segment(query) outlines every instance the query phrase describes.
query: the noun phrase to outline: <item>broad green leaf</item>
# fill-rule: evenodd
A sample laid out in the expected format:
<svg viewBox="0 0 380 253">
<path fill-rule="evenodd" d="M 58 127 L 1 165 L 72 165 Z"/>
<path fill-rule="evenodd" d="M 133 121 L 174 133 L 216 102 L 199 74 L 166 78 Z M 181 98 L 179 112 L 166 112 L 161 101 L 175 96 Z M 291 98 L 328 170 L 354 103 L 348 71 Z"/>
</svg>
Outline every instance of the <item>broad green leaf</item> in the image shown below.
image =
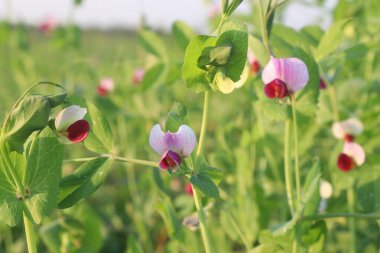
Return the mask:
<svg viewBox="0 0 380 253">
<path fill-rule="evenodd" d="M 0 165 L 1 165 L 0 170 L 0 213 L 1 213 L 0 217 L 0 221 L 10 226 L 14 226 L 18 224 L 22 218 L 23 210 L 23 201 L 18 199 L 17 189 L 14 184 L 11 183 L 11 179 L 6 174 L 4 166 L 5 166 L 1 160 Z"/>
<path fill-rule="evenodd" d="M 63 145 L 59 143 L 57 139 L 52 137 L 36 137 L 31 144 L 29 155 L 27 156 L 24 180 L 24 185 L 29 193 L 29 197 L 26 202 L 26 203 L 33 218 L 36 223 L 40 223 L 42 217 L 50 214 L 57 206 L 59 190 L 59 182 L 61 178 L 61 169 L 63 158 Z"/>
<path fill-rule="evenodd" d="M 165 66 L 163 63 L 159 62 L 147 69 L 145 73 L 142 81 L 140 86 L 142 90 L 147 90 L 147 89 L 156 85 L 163 81 L 163 79 L 165 75 Z"/>
<path fill-rule="evenodd" d="M 85 147 L 91 151 L 102 154 L 107 154 L 112 153 L 114 145 L 114 139 L 111 127 L 109 123 L 99 110 L 91 103 L 87 101 L 82 98 L 76 97 L 70 97 L 69 100 L 72 104 L 75 104 L 88 109 L 85 119 L 89 121 L 90 125 L 90 131 L 88 136 L 84 142 Z"/>
<path fill-rule="evenodd" d="M 302 233 L 302 235 L 301 239 L 303 244 L 305 244 L 308 248 L 308 252 L 313 253 L 321 252 L 323 248 L 326 239 L 327 229 L 326 222 L 322 220 L 318 221 L 317 221 L 313 224 L 306 230 Z"/>
<path fill-rule="evenodd" d="M 216 44 L 218 46 L 228 46 L 232 47 L 230 56 L 229 56 L 227 64 L 223 66 L 224 71 L 225 75 L 235 82 L 239 81 L 242 73 L 245 66 L 247 56 L 248 42 L 248 36 L 247 27 L 244 23 L 236 21 L 229 20 L 223 24 L 220 33 L 219 37 Z"/>
<path fill-rule="evenodd" d="M 301 36 L 302 36 L 309 41 L 309 43 L 315 47 L 317 47 L 321 38 L 323 37 L 324 31 L 318 26 L 305 26 L 307 27 L 303 27 L 300 32 Z"/>
<path fill-rule="evenodd" d="M 209 90 L 210 86 L 208 85 L 209 81 L 207 78 L 207 71 L 204 70 L 198 67 L 198 60 L 201 55 L 204 48 L 209 47 L 215 46 L 217 39 L 218 38 L 204 35 L 198 35 L 192 39 L 186 49 L 184 63 L 182 67 L 182 77 L 186 82 L 187 87 L 191 89 L 196 92 L 200 92 Z"/>
<path fill-rule="evenodd" d="M 161 38 L 155 33 L 151 31 L 147 30 L 143 30 L 139 32 L 139 40 L 140 44 L 144 47 L 145 50 L 163 60 L 167 58 L 167 54 L 165 46 Z"/>
<path fill-rule="evenodd" d="M 37 95 L 32 95 L 24 97 L 21 101 L 11 113 L 8 123 L 4 127 L 5 140 L 9 143 L 11 151 L 16 151 L 22 153 L 24 144 L 28 137 L 35 131 L 43 129 L 47 124 L 49 118 L 50 110 L 50 104 L 48 99 L 43 96 Z"/>
<path fill-rule="evenodd" d="M 187 50 L 186 49 L 190 41 L 195 35 L 194 31 L 184 22 L 180 21 L 176 21 L 173 25 L 172 28 L 172 32 L 177 42 L 183 50 Z"/>
<path fill-rule="evenodd" d="M 243 1 L 244 0 L 232 0 L 232 2 L 224 12 L 228 18 L 233 12 L 234 12 Z"/>
<path fill-rule="evenodd" d="M 166 131 L 177 132 L 180 126 L 184 124 L 189 124 L 188 116 L 186 107 L 182 104 L 178 102 L 175 102 L 171 109 L 171 110 L 168 115 L 165 126 Z"/>
<path fill-rule="evenodd" d="M 205 196 L 213 198 L 218 198 L 219 196 L 219 190 L 217 186 L 215 184 L 208 176 L 201 174 L 196 174 L 198 175 L 193 175 L 190 177 L 190 181 L 193 186 L 204 194 Z"/>
<path fill-rule="evenodd" d="M 59 196 L 59 208 L 67 208 L 72 206 L 81 200 L 90 196 L 94 192 L 102 185 L 106 178 L 109 170 L 112 163 L 112 159 L 105 157 L 98 157 L 100 158 L 95 158 L 83 164 L 71 174 L 61 179 L 59 186 L 60 191 Z"/>
<path fill-rule="evenodd" d="M 344 27 L 352 20 L 350 19 L 346 19 L 335 22 L 328 30 L 327 30 L 319 43 L 315 56 L 316 56 L 317 61 L 319 61 L 324 58 L 329 56 L 332 53 L 340 46 L 343 37 L 343 33 Z"/>
<path fill-rule="evenodd" d="M 217 46 L 215 47 L 209 47 L 205 48 L 202 52 L 202 54 L 198 60 L 198 67 L 207 71 L 207 69 L 209 65 L 214 66 L 222 66 L 228 63 L 228 60 L 231 53 L 231 47 L 229 46 Z"/>
</svg>

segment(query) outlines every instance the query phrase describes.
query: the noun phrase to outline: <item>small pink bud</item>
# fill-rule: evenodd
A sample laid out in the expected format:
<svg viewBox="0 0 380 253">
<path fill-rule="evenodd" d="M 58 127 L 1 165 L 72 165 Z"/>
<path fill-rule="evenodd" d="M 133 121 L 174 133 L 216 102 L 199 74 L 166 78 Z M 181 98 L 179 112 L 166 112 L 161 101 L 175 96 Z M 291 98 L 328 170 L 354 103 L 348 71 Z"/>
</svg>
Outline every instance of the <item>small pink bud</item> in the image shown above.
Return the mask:
<svg viewBox="0 0 380 253">
<path fill-rule="evenodd" d="M 105 96 L 109 94 L 109 93 L 113 91 L 114 87 L 114 82 L 112 78 L 104 77 L 106 78 L 103 78 L 97 88 L 97 92 L 99 96 Z"/>
<path fill-rule="evenodd" d="M 327 85 L 325 81 L 321 78 L 320 79 L 320 89 L 323 90 L 327 89 Z"/>
<path fill-rule="evenodd" d="M 44 33 L 51 33 L 56 28 L 57 24 L 57 19 L 53 16 L 48 16 L 39 26 L 39 30 Z"/>
<path fill-rule="evenodd" d="M 260 72 L 260 67 L 261 67 L 257 59 L 251 50 L 248 50 L 247 54 L 247 58 L 250 68 L 251 73 L 255 75 Z"/>
<path fill-rule="evenodd" d="M 193 196 L 193 189 L 191 183 L 187 183 L 185 186 L 185 191 L 188 195 Z"/>
<path fill-rule="evenodd" d="M 135 70 L 133 74 L 132 80 L 133 84 L 137 85 L 141 83 L 144 77 L 145 71 L 143 68 L 139 68 L 135 69 Z"/>
</svg>

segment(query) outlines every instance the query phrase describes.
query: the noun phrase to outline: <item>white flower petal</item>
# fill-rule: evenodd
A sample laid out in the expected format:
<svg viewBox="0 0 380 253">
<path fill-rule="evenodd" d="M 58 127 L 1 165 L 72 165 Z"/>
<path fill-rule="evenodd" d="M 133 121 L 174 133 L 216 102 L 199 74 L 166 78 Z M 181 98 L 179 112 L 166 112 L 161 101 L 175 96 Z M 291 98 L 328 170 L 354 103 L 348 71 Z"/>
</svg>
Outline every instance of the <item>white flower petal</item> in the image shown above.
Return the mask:
<svg viewBox="0 0 380 253">
<path fill-rule="evenodd" d="M 359 144 L 351 142 L 347 142 L 344 144 L 343 153 L 353 158 L 356 164 L 356 165 L 360 166 L 364 164 L 366 155 L 363 149 Z"/>
<path fill-rule="evenodd" d="M 87 108 L 81 108 L 80 106 L 76 105 L 72 105 L 68 107 L 59 112 L 57 116 L 56 115 L 55 124 L 56 130 L 59 132 L 64 131 L 71 125 L 75 122 L 79 120 L 83 119 L 87 112 Z"/>
</svg>

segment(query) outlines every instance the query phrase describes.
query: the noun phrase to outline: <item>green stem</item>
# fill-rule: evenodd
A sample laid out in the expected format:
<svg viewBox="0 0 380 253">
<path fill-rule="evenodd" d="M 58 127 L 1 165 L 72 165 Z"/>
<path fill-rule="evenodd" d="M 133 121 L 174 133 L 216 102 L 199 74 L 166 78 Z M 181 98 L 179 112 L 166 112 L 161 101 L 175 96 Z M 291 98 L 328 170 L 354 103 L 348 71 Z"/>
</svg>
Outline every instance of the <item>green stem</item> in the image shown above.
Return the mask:
<svg viewBox="0 0 380 253">
<path fill-rule="evenodd" d="M 197 151 L 196 156 L 198 156 L 201 154 L 203 146 L 206 133 L 207 124 L 208 118 L 208 114 L 209 96 L 210 96 L 208 91 L 205 92 L 204 101 L 203 111 L 201 129 L 200 134 Z"/>
<path fill-rule="evenodd" d="M 102 157 L 108 157 L 114 159 L 114 161 L 125 162 L 139 165 L 143 165 L 153 167 L 159 167 L 159 165 L 155 162 L 137 159 L 132 158 L 118 157 L 114 157 L 110 154 L 106 155 Z M 72 162 L 86 162 L 100 157 L 87 157 L 85 158 L 80 158 L 74 159 L 64 160 L 65 163 Z"/>
<path fill-rule="evenodd" d="M 193 185 L 193 194 L 194 200 L 198 215 L 199 221 L 202 237 L 204 244 L 206 253 L 212 253 L 213 251 L 210 236 L 208 229 L 206 225 L 206 218 L 201 199 L 200 194 L 200 192 Z M 205 94 L 204 99 L 204 103 L 202 119 L 201 129 L 196 156 L 197 158 L 201 153 L 203 148 L 207 127 L 209 98 L 209 92 L 206 91 Z"/>
<path fill-rule="evenodd" d="M 28 253 L 37 253 L 37 247 L 34 229 L 33 226 L 34 225 L 32 221 L 28 218 L 26 214 L 24 213 L 23 215 L 25 230 L 26 237 L 27 241 Z"/>
<path fill-rule="evenodd" d="M 257 1 L 259 1 L 260 15 L 261 27 L 261 31 L 263 43 L 269 55 L 273 55 L 272 54 L 270 46 L 268 33 L 267 26 L 267 10 L 265 10 L 265 16 L 262 4 L 260 0 Z"/>
<path fill-rule="evenodd" d="M 229 219 L 232 224 L 232 225 L 238 234 L 240 236 L 247 251 L 247 253 L 251 249 L 249 241 L 245 236 L 244 234 L 236 222 L 236 221 L 228 210 L 226 210 L 226 214 L 228 215 Z"/>
<path fill-rule="evenodd" d="M 351 218 L 348 219 L 350 236 L 351 237 L 350 242 L 350 248 L 349 252 L 351 253 L 355 253 L 356 251 L 356 224 L 355 219 L 351 217 Z M 351 187 L 347 190 L 347 196 L 348 210 L 350 213 L 354 213 L 355 211 L 355 194 L 353 186 L 349 186 Z"/>
<path fill-rule="evenodd" d="M 337 102 L 335 92 L 335 87 L 328 84 L 329 95 L 330 101 L 332 107 L 334 119 L 334 121 L 339 121 L 339 114 Z"/>
<path fill-rule="evenodd" d="M 290 142 L 290 131 L 291 121 L 287 120 L 285 124 L 284 143 L 284 161 L 285 179 L 287 198 L 289 207 L 291 211 L 292 216 L 293 216 L 295 211 L 294 198 L 293 193 L 291 176 L 292 174 L 290 170 L 289 162 L 290 154 L 289 150 Z"/>
<path fill-rule="evenodd" d="M 291 96 L 292 104 L 292 113 L 293 119 L 294 139 L 294 148 L 295 168 L 295 176 L 296 182 L 297 202 L 297 208 L 301 200 L 301 185 L 299 164 L 298 149 L 298 135 L 297 124 L 296 105 L 296 100 L 294 95 Z"/>
<path fill-rule="evenodd" d="M 369 219 L 380 220 L 380 214 L 370 214 L 352 213 L 332 213 L 328 214 L 322 214 L 311 216 L 306 216 L 302 217 L 302 221 L 305 220 L 319 220 L 324 219 L 343 218 L 352 218 Z"/>
</svg>

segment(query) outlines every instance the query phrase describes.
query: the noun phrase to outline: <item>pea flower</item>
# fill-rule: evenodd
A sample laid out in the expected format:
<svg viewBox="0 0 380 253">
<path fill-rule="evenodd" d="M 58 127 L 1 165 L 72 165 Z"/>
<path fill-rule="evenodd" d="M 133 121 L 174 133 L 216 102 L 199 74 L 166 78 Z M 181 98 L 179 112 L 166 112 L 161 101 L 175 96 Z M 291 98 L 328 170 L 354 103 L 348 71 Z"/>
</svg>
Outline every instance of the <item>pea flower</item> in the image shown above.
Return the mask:
<svg viewBox="0 0 380 253">
<path fill-rule="evenodd" d="M 328 203 L 328 199 L 332 196 L 333 192 L 333 188 L 331 184 L 331 183 L 322 179 L 320 182 L 320 188 L 319 188 L 321 200 L 319 206 L 319 212 L 323 212 L 327 209 Z"/>
<path fill-rule="evenodd" d="M 365 160 L 365 153 L 363 149 L 359 144 L 352 142 L 345 142 L 344 146 L 343 151 L 338 157 L 337 164 L 338 168 L 344 172 L 348 172 L 356 166 L 360 166 L 364 164 Z"/>
<path fill-rule="evenodd" d="M 100 83 L 97 88 L 97 92 L 99 96 L 105 96 L 109 94 L 109 93 L 113 91 L 114 87 L 114 82 L 112 78 L 106 77 L 102 79 L 101 79 Z"/>
<path fill-rule="evenodd" d="M 162 131 L 160 125 L 156 123 L 151 130 L 149 140 L 151 146 L 161 157 L 159 165 L 160 168 L 166 170 L 179 168 L 182 161 L 182 158 L 190 156 L 196 144 L 196 137 L 194 132 L 189 126 L 185 125 L 181 125 L 178 130 L 178 131 L 174 133 L 169 131 L 165 133 Z"/>
<path fill-rule="evenodd" d="M 283 98 L 289 96 L 293 94 L 299 90 L 305 87 L 309 79 L 308 69 L 305 63 L 301 60 L 297 58 L 276 58 L 272 56 L 270 60 L 264 69 L 262 75 L 262 79 L 265 85 L 264 90 L 267 97 L 271 99 L 276 98 Z"/>
<path fill-rule="evenodd" d="M 185 191 L 188 195 L 193 196 L 193 188 L 191 184 L 192 183 L 187 183 L 185 186 Z"/>
<path fill-rule="evenodd" d="M 77 105 L 72 105 L 59 112 L 55 120 L 55 127 L 57 132 L 59 136 L 59 140 L 64 144 L 78 143 L 84 140 L 88 135 L 90 128 L 89 122 L 83 119 L 87 112 L 87 108 L 82 108 Z"/>
<path fill-rule="evenodd" d="M 350 118 L 346 120 L 341 122 L 335 122 L 332 127 L 332 132 L 335 138 L 339 139 L 343 139 L 348 142 L 353 142 L 356 136 L 361 134 L 363 130 L 363 125 L 361 121 L 356 118 Z"/>
<path fill-rule="evenodd" d="M 240 80 L 236 82 L 233 81 L 229 78 L 224 75 L 224 73 L 220 72 L 218 72 L 215 76 L 214 82 L 218 88 L 222 93 L 227 94 L 231 93 L 234 89 L 237 89 L 243 86 L 246 82 L 248 78 L 249 74 L 249 69 L 246 67 L 245 67 L 240 77 Z"/>
<path fill-rule="evenodd" d="M 319 88 L 322 90 L 323 90 L 327 89 L 327 85 L 324 79 L 320 78 L 320 84 Z"/>
<path fill-rule="evenodd" d="M 133 84 L 137 85 L 141 83 L 144 77 L 145 71 L 143 68 L 136 68 L 133 74 L 132 79 Z"/>
<path fill-rule="evenodd" d="M 248 50 L 247 55 L 247 60 L 250 68 L 250 72 L 255 75 L 260 72 L 260 65 L 257 59 L 251 50 Z"/>
<path fill-rule="evenodd" d="M 39 26 L 38 28 L 41 32 L 46 33 L 51 33 L 56 28 L 57 24 L 58 23 L 56 18 L 53 16 L 48 16 Z"/>
</svg>

